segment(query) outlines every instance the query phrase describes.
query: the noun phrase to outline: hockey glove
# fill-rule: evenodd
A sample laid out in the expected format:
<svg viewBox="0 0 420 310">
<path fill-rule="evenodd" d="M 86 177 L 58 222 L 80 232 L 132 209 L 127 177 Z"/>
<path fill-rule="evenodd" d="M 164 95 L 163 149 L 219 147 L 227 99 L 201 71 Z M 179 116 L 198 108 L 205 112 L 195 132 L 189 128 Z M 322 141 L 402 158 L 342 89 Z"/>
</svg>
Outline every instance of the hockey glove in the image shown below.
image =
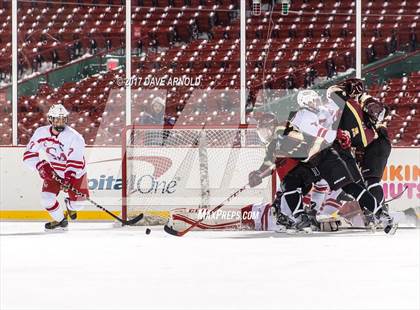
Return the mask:
<svg viewBox="0 0 420 310">
<path fill-rule="evenodd" d="M 67 192 L 69 189 L 72 183 L 75 178 L 75 172 L 71 171 L 66 171 L 64 175 L 64 178 L 62 184 L 62 188 L 64 192 Z"/>
<path fill-rule="evenodd" d="M 337 136 L 336 138 L 340 145 L 342 149 L 347 149 L 351 147 L 351 141 L 350 134 L 346 131 L 344 131 L 339 128 L 337 131 Z"/>
<path fill-rule="evenodd" d="M 379 137 L 383 138 L 387 140 L 389 140 L 388 132 L 386 127 L 384 126 L 378 126 L 376 129 L 376 131 Z"/>
<path fill-rule="evenodd" d="M 53 169 L 49 163 L 47 161 L 43 160 L 42 160 L 36 166 L 40 176 L 43 180 L 53 180 L 55 173 Z"/>
<path fill-rule="evenodd" d="M 252 171 L 249 175 L 249 186 L 252 188 L 256 186 L 257 186 L 262 183 L 262 178 L 259 171 L 257 169 L 256 171 Z"/>
</svg>

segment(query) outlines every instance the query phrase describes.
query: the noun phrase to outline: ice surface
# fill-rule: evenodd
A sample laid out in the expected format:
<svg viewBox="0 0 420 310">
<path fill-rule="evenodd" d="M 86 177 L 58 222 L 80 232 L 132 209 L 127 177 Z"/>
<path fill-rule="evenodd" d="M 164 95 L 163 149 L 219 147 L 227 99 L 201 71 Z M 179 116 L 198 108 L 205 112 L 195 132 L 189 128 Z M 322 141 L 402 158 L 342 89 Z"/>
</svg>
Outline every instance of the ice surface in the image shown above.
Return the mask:
<svg viewBox="0 0 420 310">
<path fill-rule="evenodd" d="M 214 309 L 420 309 L 419 263 L 420 231 L 416 229 L 399 230 L 395 236 L 388 236 L 383 233 L 375 233 L 347 231 L 335 234 L 292 236 L 278 233 L 256 232 L 192 232 L 181 238 L 168 235 L 159 228 L 153 228 L 150 235 L 145 235 L 145 227 L 133 227 L 115 228 L 109 223 L 71 223 L 67 233 L 44 234 L 42 223 L 16 223 L 0 222 L 0 309 L 189 309 L 193 308 Z"/>
</svg>

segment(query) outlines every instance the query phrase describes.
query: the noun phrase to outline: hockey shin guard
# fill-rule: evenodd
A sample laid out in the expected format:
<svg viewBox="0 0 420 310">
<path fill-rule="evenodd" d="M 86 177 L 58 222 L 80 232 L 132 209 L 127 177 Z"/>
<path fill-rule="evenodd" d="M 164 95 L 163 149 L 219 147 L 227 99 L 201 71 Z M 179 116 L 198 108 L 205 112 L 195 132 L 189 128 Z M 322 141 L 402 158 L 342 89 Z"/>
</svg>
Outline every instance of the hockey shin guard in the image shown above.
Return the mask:
<svg viewBox="0 0 420 310">
<path fill-rule="evenodd" d="M 366 183 L 368 191 L 372 194 L 380 205 L 383 203 L 384 199 L 384 194 L 382 186 L 380 183 L 380 179 L 375 177 L 374 178 L 370 178 L 366 179 Z"/>
</svg>

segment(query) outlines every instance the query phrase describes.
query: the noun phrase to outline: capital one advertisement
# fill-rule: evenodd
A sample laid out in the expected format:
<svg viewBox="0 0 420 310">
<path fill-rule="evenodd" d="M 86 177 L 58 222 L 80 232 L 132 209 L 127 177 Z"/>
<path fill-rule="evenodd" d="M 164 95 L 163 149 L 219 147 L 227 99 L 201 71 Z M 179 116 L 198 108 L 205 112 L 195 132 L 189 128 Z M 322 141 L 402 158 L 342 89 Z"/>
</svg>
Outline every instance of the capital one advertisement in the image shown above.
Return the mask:
<svg viewBox="0 0 420 310">
<path fill-rule="evenodd" d="M 167 211 L 177 207 L 196 207 L 205 202 L 213 206 L 218 204 L 247 183 L 248 173 L 259 166 L 262 162 L 264 153 L 262 149 L 235 151 L 227 149 L 208 150 L 205 179 L 201 173 L 203 165 L 197 150 L 191 151 L 184 149 L 169 150 L 155 149 L 144 149 L 141 156 L 128 156 L 127 201 L 129 206 L 145 208 L 151 210 Z M 18 220 L 23 219 L 44 219 L 47 215 L 40 205 L 41 180 L 36 172 L 28 169 L 22 164 L 23 147 L 1 147 L 0 152 L 0 219 Z M 420 148 L 395 148 L 392 152 L 382 180 L 386 200 L 395 199 L 390 202 L 391 210 L 398 211 L 420 206 Z M 121 157 L 121 149 L 114 147 L 92 147 L 87 149 L 89 185 L 92 199 L 107 208 L 117 212 L 121 211 L 122 200 Z M 263 183 L 255 189 L 245 191 L 230 202 L 230 206 L 239 206 L 271 200 L 272 186 L 270 178 L 266 178 Z M 80 219 L 110 219 L 88 202 L 84 210 L 91 215 Z M 202 190 L 203 184 L 207 184 L 208 192 Z M 62 193 L 59 201 L 63 201 Z"/>
</svg>

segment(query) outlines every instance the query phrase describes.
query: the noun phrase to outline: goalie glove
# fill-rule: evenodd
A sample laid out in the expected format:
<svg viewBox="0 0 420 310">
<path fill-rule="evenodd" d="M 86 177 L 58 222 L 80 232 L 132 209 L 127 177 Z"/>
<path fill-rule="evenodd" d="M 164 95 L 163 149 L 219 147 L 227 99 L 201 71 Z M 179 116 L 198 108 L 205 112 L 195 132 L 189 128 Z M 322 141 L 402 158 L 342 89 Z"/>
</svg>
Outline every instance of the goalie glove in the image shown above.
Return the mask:
<svg viewBox="0 0 420 310">
<path fill-rule="evenodd" d="M 340 145 L 342 149 L 347 149 L 351 147 L 351 141 L 350 134 L 346 131 L 344 131 L 339 128 L 337 131 L 337 135 L 336 138 Z"/>
<path fill-rule="evenodd" d="M 40 177 L 44 180 L 53 180 L 55 173 L 53 169 L 49 163 L 45 160 L 43 160 L 39 162 L 36 167 L 39 173 Z"/>
<path fill-rule="evenodd" d="M 71 171 L 66 171 L 68 172 L 65 172 L 63 181 L 62 182 L 62 188 L 64 192 L 67 192 L 69 189 L 75 178 L 75 172 Z"/>
<path fill-rule="evenodd" d="M 259 171 L 257 169 L 256 171 L 252 171 L 249 175 L 249 186 L 252 188 L 256 186 L 257 186 L 262 183 L 262 178 Z"/>
</svg>

